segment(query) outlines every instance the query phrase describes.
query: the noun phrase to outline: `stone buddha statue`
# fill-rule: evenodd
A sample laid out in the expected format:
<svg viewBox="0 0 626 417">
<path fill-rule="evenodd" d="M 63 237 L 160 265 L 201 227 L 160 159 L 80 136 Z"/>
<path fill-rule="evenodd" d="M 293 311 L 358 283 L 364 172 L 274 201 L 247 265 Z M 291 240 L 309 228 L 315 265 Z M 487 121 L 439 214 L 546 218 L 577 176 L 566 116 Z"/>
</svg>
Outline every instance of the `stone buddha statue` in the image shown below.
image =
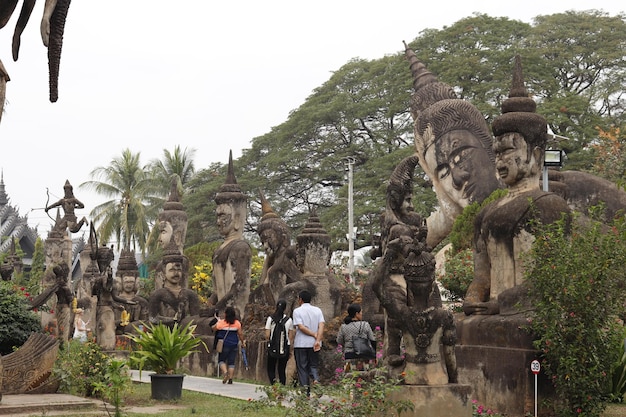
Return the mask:
<svg viewBox="0 0 626 417">
<path fill-rule="evenodd" d="M 414 121 L 415 144 L 420 165 L 432 182 L 439 202 L 439 209 L 427 218 L 428 232 L 427 243 L 429 247 L 434 248 L 448 235 L 456 218 L 468 204 L 482 201 L 501 185 L 496 175 L 491 132 L 482 114 L 471 103 L 458 98 L 451 87 L 439 81 L 417 58 L 413 51 L 405 44 L 406 52 L 413 78 L 414 93 L 411 98 L 411 111 Z"/>
<path fill-rule="evenodd" d="M 118 328 L 118 333 L 124 333 L 133 329 L 132 327 L 148 321 L 148 301 L 137 294 L 139 287 L 139 272 L 134 251 L 127 249 L 121 251 L 116 272 L 116 283 L 119 288 L 118 292 L 118 296 L 126 300 L 134 302 L 134 304 L 120 304 L 116 310 L 116 321 Z"/>
<path fill-rule="evenodd" d="M 496 314 L 501 310 L 497 299 L 504 291 L 511 290 L 523 283 L 525 270 L 522 255 L 529 250 L 534 240 L 534 228 L 538 223 L 549 224 L 571 214 L 566 200 L 556 194 L 544 191 L 540 187 L 545 148 L 547 140 L 547 124 L 545 119 L 535 112 L 536 104 L 529 96 L 524 85 L 520 57 L 516 56 L 510 97 L 502 103 L 503 114 L 494 120 L 492 127 L 495 138 L 494 145 L 497 174 L 507 186 L 508 194 L 484 207 L 475 218 L 474 261 L 474 277 L 464 299 L 463 309 L 466 314 Z"/>
<path fill-rule="evenodd" d="M 163 269 L 164 280 L 164 287 L 156 290 L 151 294 L 148 300 L 149 314 L 149 321 L 154 324 L 162 323 L 168 325 L 173 325 L 188 317 L 199 315 L 200 303 L 198 295 L 192 290 L 183 287 L 182 282 L 184 274 L 183 269 L 186 264 L 184 255 L 179 252 L 175 242 L 170 242 L 164 253 L 161 264 Z"/>
</svg>

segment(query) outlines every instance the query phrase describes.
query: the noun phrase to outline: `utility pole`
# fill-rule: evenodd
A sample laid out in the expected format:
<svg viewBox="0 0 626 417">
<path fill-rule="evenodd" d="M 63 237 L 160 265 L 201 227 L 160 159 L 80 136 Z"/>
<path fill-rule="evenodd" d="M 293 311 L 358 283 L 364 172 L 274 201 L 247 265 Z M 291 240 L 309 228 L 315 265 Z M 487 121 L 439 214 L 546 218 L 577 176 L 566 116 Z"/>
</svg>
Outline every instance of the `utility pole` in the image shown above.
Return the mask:
<svg viewBox="0 0 626 417">
<path fill-rule="evenodd" d="M 355 160 L 351 157 L 347 157 L 346 160 L 348 176 L 348 232 L 347 236 L 349 245 L 349 265 L 348 263 L 350 282 L 353 283 L 354 263 L 354 236 L 353 191 L 353 167 Z"/>
</svg>

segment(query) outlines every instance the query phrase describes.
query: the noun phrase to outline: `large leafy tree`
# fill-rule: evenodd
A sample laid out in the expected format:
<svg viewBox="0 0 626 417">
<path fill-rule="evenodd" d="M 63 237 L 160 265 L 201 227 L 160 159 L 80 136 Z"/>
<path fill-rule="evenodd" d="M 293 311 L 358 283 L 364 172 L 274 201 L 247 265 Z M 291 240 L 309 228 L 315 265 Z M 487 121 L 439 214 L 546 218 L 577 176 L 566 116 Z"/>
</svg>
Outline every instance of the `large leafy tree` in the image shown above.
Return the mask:
<svg viewBox="0 0 626 417">
<path fill-rule="evenodd" d="M 97 229 L 98 235 L 102 242 L 107 242 L 112 238 L 116 239 L 118 247 L 122 247 L 145 251 L 148 237 L 151 227 L 163 203 L 163 191 L 158 181 L 149 175 L 150 171 L 140 164 L 140 153 L 134 153 L 126 148 L 119 157 L 115 157 L 108 166 L 97 167 L 90 174 L 93 180 L 82 183 L 80 187 L 92 190 L 101 195 L 111 199 L 93 208 L 90 215 L 94 222 L 99 225 Z"/>
<path fill-rule="evenodd" d="M 597 136 L 597 127 L 607 132 L 614 126 L 623 127 L 626 122 L 624 88 L 626 84 L 626 15 L 619 15 L 612 17 L 600 11 L 570 12 L 536 17 L 534 26 L 525 43 L 526 52 L 530 59 L 529 65 L 525 64 L 526 72 L 531 77 L 530 82 L 540 102 L 538 112 L 545 116 L 553 133 L 572 139 L 559 143 L 570 156 L 568 164 L 573 168 L 591 169 L 592 160 L 581 153 Z"/>
<path fill-rule="evenodd" d="M 251 149 L 245 150 L 238 164 L 246 167 L 241 183 L 249 184 L 251 189 L 262 188 L 276 212 L 296 230 L 304 225 L 311 209 L 315 208 L 325 226 L 335 241 L 345 240 L 347 225 L 347 182 L 345 178 L 346 163 L 349 157 L 354 161 L 354 192 L 355 224 L 361 232 L 372 234 L 378 230 L 378 215 L 384 207 L 384 184 L 393 170 L 394 164 L 413 149 L 412 122 L 408 108 L 411 80 L 405 73 L 408 67 L 402 55 L 398 54 L 371 61 L 358 59 L 350 61 L 333 74 L 328 81 L 314 91 L 304 104 L 290 114 L 289 119 L 265 135 L 254 139 Z M 259 214 L 258 205 L 250 207 L 252 212 L 258 218 Z"/>
<path fill-rule="evenodd" d="M 468 100 L 480 110 L 489 122 L 500 113 L 500 104 L 507 95 L 511 84 L 512 60 L 514 55 L 521 52 L 523 42 L 529 35 L 532 29 L 529 24 L 503 17 L 497 18 L 482 14 L 475 14 L 442 29 L 427 29 L 409 44 L 421 61 L 442 81 L 454 88 L 459 98 Z M 410 76 L 410 72 L 405 72 L 405 76 Z"/>
<path fill-rule="evenodd" d="M 296 233 L 305 222 L 310 209 L 314 207 L 336 244 L 344 243 L 347 229 L 347 182 L 345 177 L 346 157 L 354 160 L 354 215 L 363 245 L 378 229 L 378 216 L 384 208 L 386 182 L 396 164 L 413 150 L 412 122 L 409 112 L 411 77 L 403 52 L 373 60 L 354 59 L 342 66 L 281 124 L 262 136 L 253 139 L 252 144 L 235 163 L 237 179 L 250 201 L 248 230 L 252 233 L 260 217 L 258 190 L 262 188 L 276 212 L 290 224 Z M 483 113 L 488 122 L 501 113 L 500 104 L 509 93 L 514 55 L 521 54 L 528 90 L 539 103 L 538 112 L 545 116 L 554 133 L 573 139 L 560 144 L 569 153 L 568 168 L 590 168 L 594 158 L 586 145 L 596 141 L 596 126 L 607 132 L 611 126 L 624 127 L 623 103 L 625 22 L 623 16 L 609 17 L 599 12 L 589 11 L 538 17 L 533 25 L 506 18 L 496 18 L 481 14 L 470 16 L 440 30 L 428 29 L 409 43 L 419 57 L 440 80 L 453 86 L 459 97 L 470 101 Z M 203 238 L 215 237 L 213 196 L 225 179 L 225 167 L 217 165 L 199 173 L 185 206 L 207 211 L 196 219 L 206 225 L 191 232 L 202 230 Z M 418 169 L 416 183 L 414 200 L 418 213 L 429 214 L 436 201 L 427 180 Z"/>
</svg>

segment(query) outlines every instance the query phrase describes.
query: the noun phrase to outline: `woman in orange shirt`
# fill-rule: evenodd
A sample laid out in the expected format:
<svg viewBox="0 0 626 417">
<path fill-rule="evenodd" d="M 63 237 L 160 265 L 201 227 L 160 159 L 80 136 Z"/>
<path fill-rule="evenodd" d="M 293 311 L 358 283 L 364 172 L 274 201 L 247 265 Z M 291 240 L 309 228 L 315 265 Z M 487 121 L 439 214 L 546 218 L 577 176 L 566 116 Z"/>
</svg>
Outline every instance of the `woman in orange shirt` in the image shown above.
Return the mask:
<svg viewBox="0 0 626 417">
<path fill-rule="evenodd" d="M 222 383 L 232 384 L 235 368 L 235 363 L 239 342 L 241 341 L 243 347 L 246 347 L 246 341 L 244 340 L 241 323 L 236 317 L 236 313 L 234 307 L 227 307 L 224 314 L 224 318 L 217 321 L 212 327 L 217 340 L 223 339 L 223 348 L 218 357 L 218 364 L 223 378 Z"/>
</svg>

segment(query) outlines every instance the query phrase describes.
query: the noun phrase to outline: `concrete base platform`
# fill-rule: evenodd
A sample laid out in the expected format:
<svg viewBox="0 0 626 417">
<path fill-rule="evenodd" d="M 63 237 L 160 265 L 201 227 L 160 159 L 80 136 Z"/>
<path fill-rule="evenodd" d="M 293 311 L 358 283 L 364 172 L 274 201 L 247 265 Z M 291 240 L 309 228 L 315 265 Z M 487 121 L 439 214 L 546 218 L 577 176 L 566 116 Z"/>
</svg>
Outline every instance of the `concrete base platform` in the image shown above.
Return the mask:
<svg viewBox="0 0 626 417">
<path fill-rule="evenodd" d="M 390 394 L 390 398 L 395 401 L 404 400 L 410 400 L 414 406 L 414 411 L 404 411 L 401 416 L 416 417 L 421 417 L 425 416 L 434 417 L 471 417 L 472 413 L 472 404 L 470 399 L 471 389 L 470 385 L 454 384 L 448 384 L 446 385 L 407 385 L 401 386 L 399 390 L 394 391 Z"/>
<path fill-rule="evenodd" d="M 64 394 L 19 394 L 17 395 L 3 395 L 0 404 L 0 416 L 10 416 L 31 415 L 35 414 L 44 415 L 64 415 L 71 411 L 82 410 L 87 411 L 85 412 L 98 410 L 103 401 L 90 399 Z"/>
</svg>

